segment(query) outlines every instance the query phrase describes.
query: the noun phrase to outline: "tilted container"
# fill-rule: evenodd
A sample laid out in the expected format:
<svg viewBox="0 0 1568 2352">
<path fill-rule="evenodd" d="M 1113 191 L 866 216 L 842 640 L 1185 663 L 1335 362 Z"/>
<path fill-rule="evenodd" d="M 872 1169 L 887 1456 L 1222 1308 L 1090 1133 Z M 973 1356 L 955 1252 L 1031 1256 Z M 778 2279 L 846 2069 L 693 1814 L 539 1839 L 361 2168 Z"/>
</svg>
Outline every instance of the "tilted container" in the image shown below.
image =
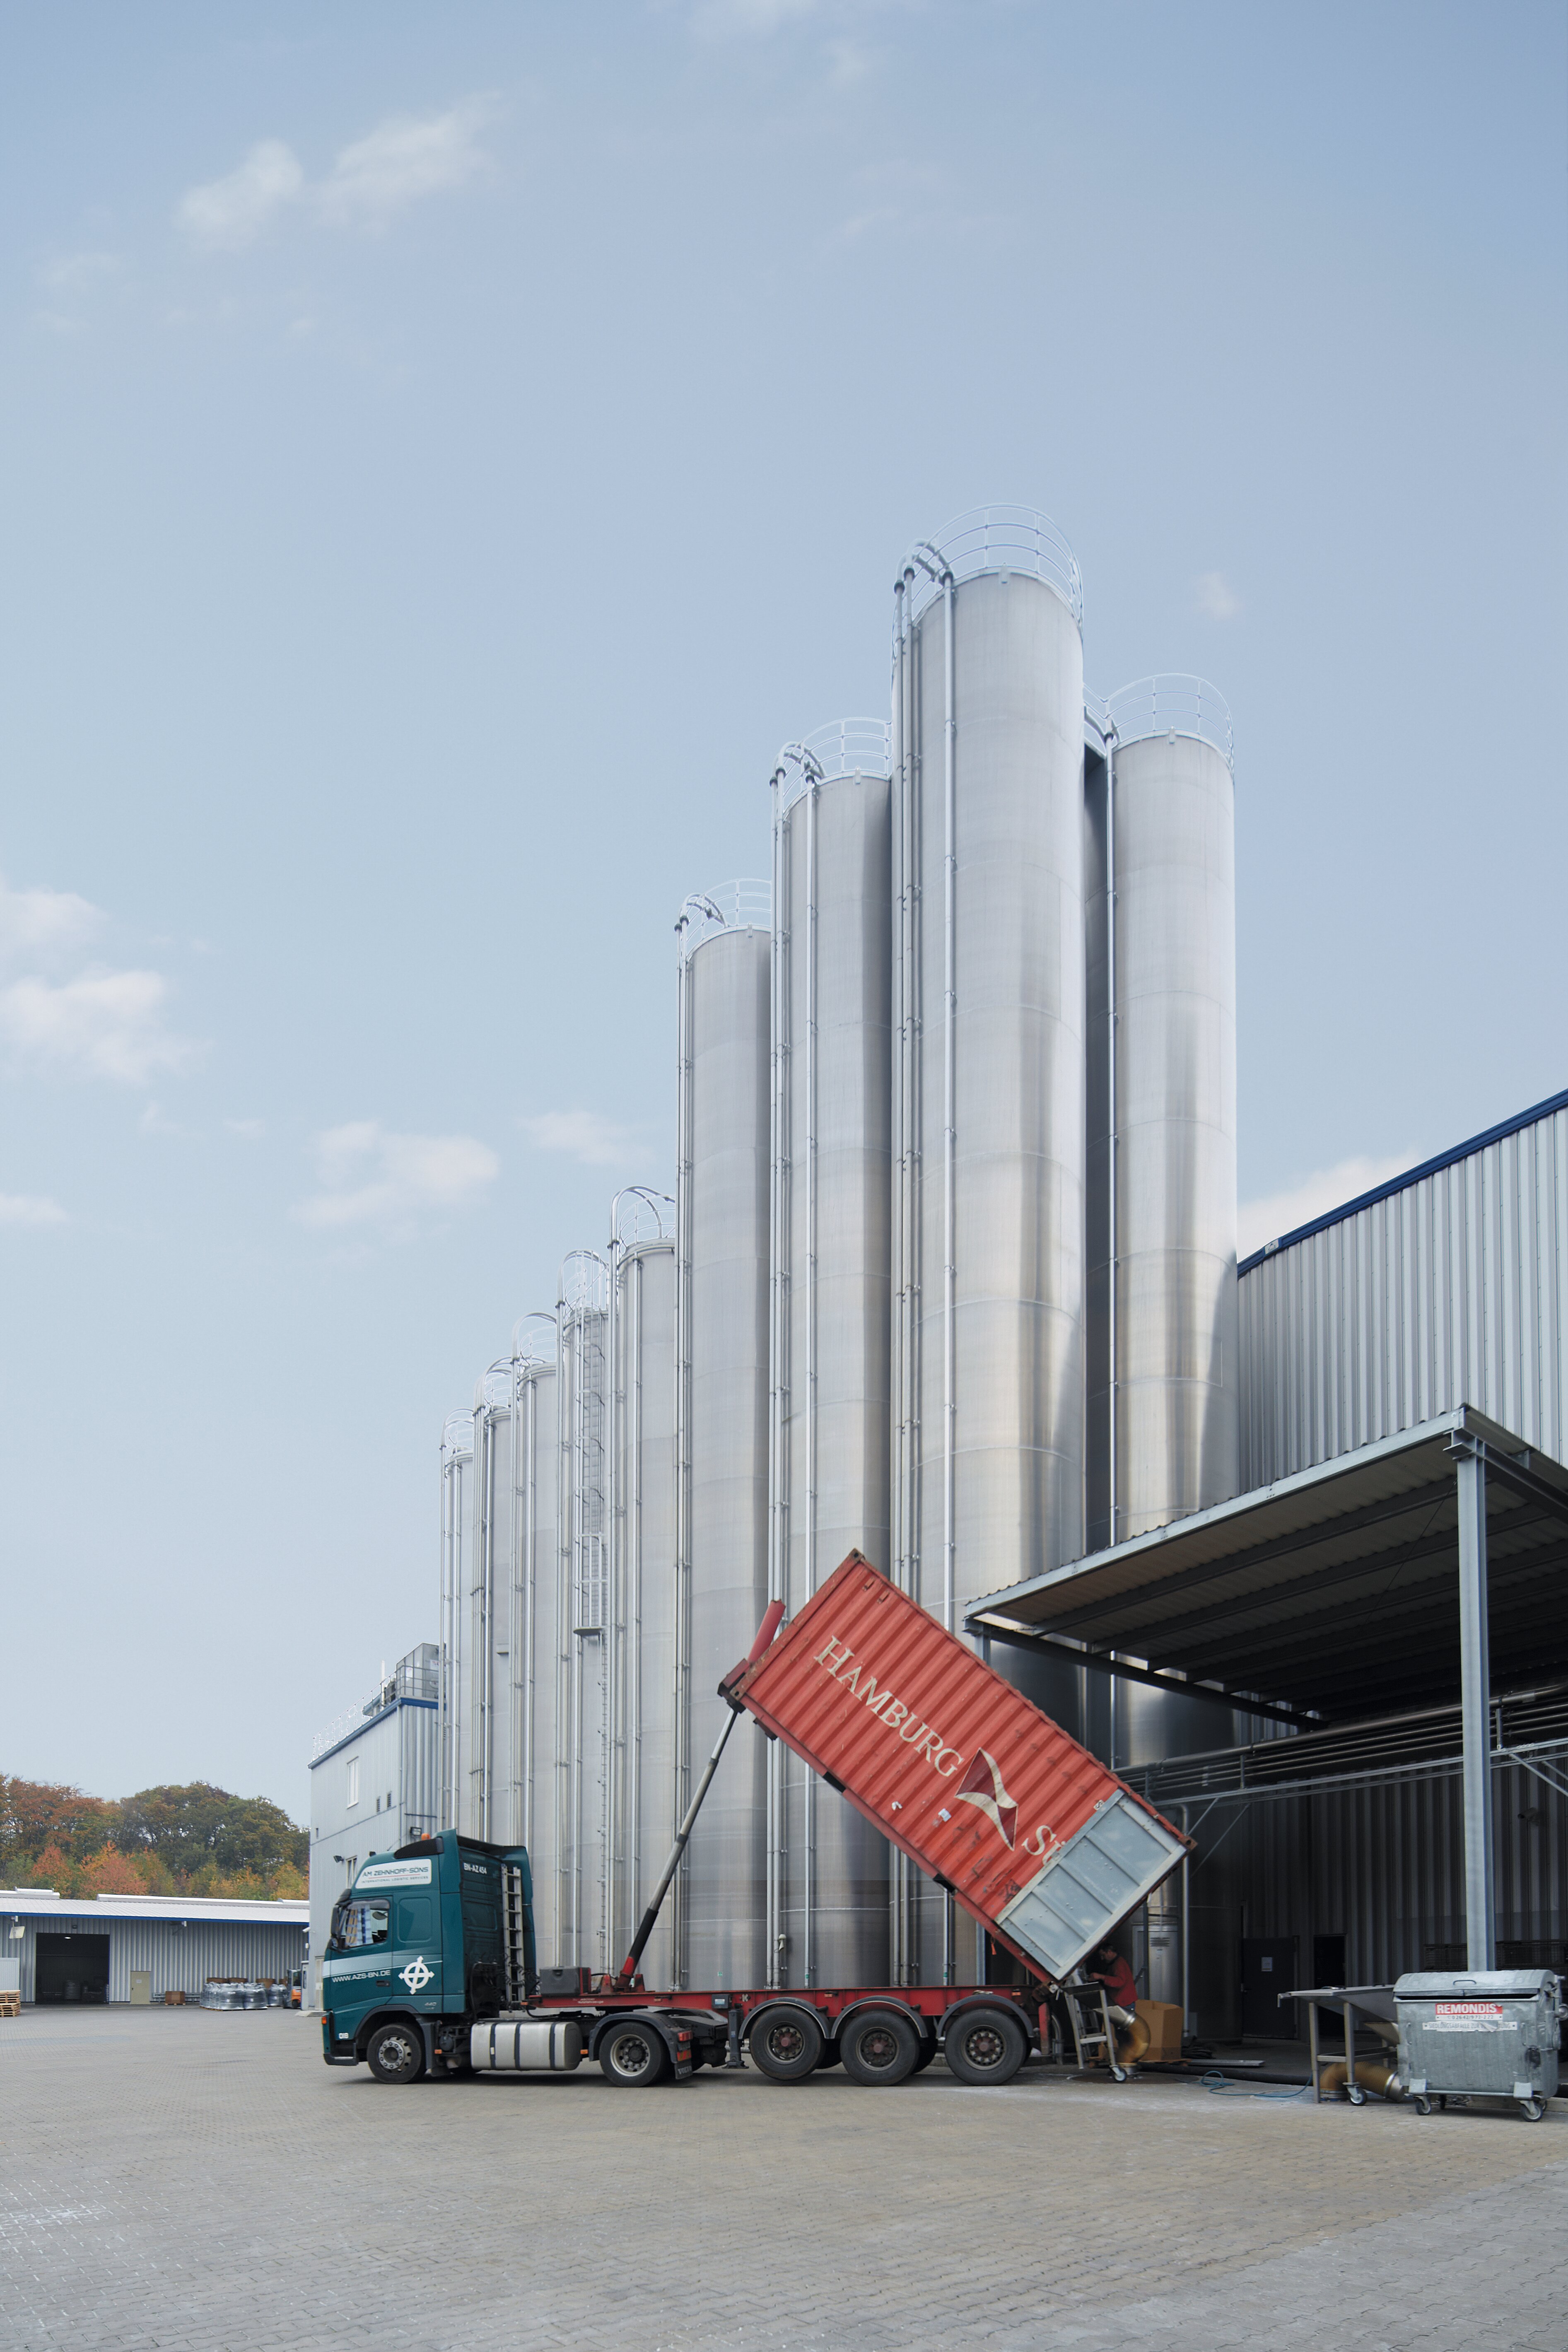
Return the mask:
<svg viewBox="0 0 1568 2352">
<path fill-rule="evenodd" d="M 1005 1946 L 1036 1970 L 1059 1979 L 1088 1956 L 1178 1865 L 1187 1847 L 1182 1834 L 859 1554 L 852 1552 L 756 1662 L 727 1679 L 726 1693 L 817 1771 Z"/>
</svg>

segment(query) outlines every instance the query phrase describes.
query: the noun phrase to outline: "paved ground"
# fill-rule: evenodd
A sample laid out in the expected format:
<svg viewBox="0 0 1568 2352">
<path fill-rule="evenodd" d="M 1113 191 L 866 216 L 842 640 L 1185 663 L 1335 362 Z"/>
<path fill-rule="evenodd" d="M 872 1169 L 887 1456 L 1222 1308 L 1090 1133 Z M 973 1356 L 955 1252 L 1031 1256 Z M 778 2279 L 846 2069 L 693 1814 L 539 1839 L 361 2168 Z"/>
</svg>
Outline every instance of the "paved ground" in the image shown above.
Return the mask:
<svg viewBox="0 0 1568 2352">
<path fill-rule="evenodd" d="M 1223 2352 L 1229 2347 L 1561 2352 L 1568 2337 L 1568 2107 L 1532 2126 L 1509 2114 L 1435 2115 L 1208 2095 L 1194 2084 L 1079 2084 L 1034 2068 L 1004 2091 L 965 2090 L 939 2066 L 897 2091 L 861 2091 L 836 2072 L 793 2089 L 703 2073 L 690 2085 L 622 2093 L 593 2075 L 389 2087 L 320 2063 L 317 2025 L 288 2013 L 35 2011 L 0 2026 L 0 2344 L 21 2352 L 144 2347 L 443 2352 L 584 2346 L 595 2352 Z"/>
</svg>

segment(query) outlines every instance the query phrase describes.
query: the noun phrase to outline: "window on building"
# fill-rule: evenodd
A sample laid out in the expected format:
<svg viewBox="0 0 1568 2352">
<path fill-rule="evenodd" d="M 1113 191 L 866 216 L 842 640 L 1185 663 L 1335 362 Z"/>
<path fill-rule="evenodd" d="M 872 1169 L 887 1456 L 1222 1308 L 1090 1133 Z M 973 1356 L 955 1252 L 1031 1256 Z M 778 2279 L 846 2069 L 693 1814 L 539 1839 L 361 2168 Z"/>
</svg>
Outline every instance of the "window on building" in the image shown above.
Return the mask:
<svg viewBox="0 0 1568 2352">
<path fill-rule="evenodd" d="M 353 1758 L 347 1761 L 347 1790 L 346 1802 L 349 1808 L 356 1807 L 359 1801 L 359 1759 Z"/>
</svg>

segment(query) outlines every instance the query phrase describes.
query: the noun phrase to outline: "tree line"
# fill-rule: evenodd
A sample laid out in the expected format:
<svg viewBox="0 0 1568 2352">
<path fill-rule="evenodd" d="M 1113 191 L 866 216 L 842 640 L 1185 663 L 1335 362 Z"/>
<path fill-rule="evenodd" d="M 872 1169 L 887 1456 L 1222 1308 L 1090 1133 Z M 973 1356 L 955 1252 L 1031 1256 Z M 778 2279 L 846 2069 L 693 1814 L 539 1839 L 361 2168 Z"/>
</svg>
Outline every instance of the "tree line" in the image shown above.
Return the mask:
<svg viewBox="0 0 1568 2352">
<path fill-rule="evenodd" d="M 245 1798 L 205 1782 L 150 1788 L 121 1800 L 101 1800 L 68 1785 L 37 1783 L 0 1773 L 0 1880 L 16 1887 L 49 1887 L 73 1898 L 107 1894 L 182 1894 L 269 1899 L 303 1898 L 308 1889 L 309 1834 L 266 1798 Z"/>
</svg>

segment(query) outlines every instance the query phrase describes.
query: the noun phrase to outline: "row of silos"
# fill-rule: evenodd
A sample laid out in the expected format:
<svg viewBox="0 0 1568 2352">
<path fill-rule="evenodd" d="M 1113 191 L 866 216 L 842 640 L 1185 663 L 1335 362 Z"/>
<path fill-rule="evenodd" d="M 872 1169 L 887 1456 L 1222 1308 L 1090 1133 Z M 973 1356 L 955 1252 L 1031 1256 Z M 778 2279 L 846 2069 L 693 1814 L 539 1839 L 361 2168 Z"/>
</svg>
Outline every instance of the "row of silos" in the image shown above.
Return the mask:
<svg viewBox="0 0 1568 2352">
<path fill-rule="evenodd" d="M 617 1964 L 671 1843 L 677 1805 L 674 1391 L 675 1252 L 656 1197 L 636 1187 L 615 1201 L 608 1250 L 574 1252 L 563 1264 L 556 1307 L 520 1325 L 510 1358 L 480 1379 L 472 1412 L 448 1422 L 442 1446 L 443 1818 L 468 1835 L 530 1849 L 541 1959 L 605 1970 Z M 667 1922 L 646 1963 L 668 1978 L 674 1949 Z"/>
<path fill-rule="evenodd" d="M 724 1716 L 715 1685 L 747 1646 L 770 1598 L 795 1612 L 852 1545 L 960 1631 L 985 1593 L 1235 1491 L 1235 901 L 1229 732 L 1223 704 L 1195 680 L 1149 680 L 1103 704 L 1085 696 L 1079 568 L 1043 518 L 1009 509 L 966 519 L 910 556 L 895 590 L 891 722 L 849 721 L 788 746 L 774 789 L 772 885 L 739 885 L 686 903 L 679 922 L 674 1244 L 582 1261 L 556 1311 L 552 1415 L 554 1519 L 520 1502 L 528 1477 L 519 1365 L 506 1368 L 507 1401 L 476 1407 L 467 1496 L 447 1513 L 468 1599 L 450 1619 L 469 1646 L 454 1679 L 453 1800 L 495 1834 L 509 1770 L 518 1791 L 505 1818 L 530 1841 L 540 1890 L 542 1953 L 611 1966 Z M 689 1986 L 964 1979 L 983 1970 L 973 1930 L 831 1790 L 762 1739 L 736 1739 L 711 1795 L 648 1967 Z M 1091 1745 L 1116 1749 L 1113 1685 L 1072 1658 L 995 1661 Z M 1122 1704 L 1119 1751 L 1214 1742 L 1162 1694 Z M 522 1485 L 496 1506 L 488 1414 Z M 554 1537 L 554 1587 L 515 1567 L 536 1518 L 535 1557 Z"/>
</svg>

